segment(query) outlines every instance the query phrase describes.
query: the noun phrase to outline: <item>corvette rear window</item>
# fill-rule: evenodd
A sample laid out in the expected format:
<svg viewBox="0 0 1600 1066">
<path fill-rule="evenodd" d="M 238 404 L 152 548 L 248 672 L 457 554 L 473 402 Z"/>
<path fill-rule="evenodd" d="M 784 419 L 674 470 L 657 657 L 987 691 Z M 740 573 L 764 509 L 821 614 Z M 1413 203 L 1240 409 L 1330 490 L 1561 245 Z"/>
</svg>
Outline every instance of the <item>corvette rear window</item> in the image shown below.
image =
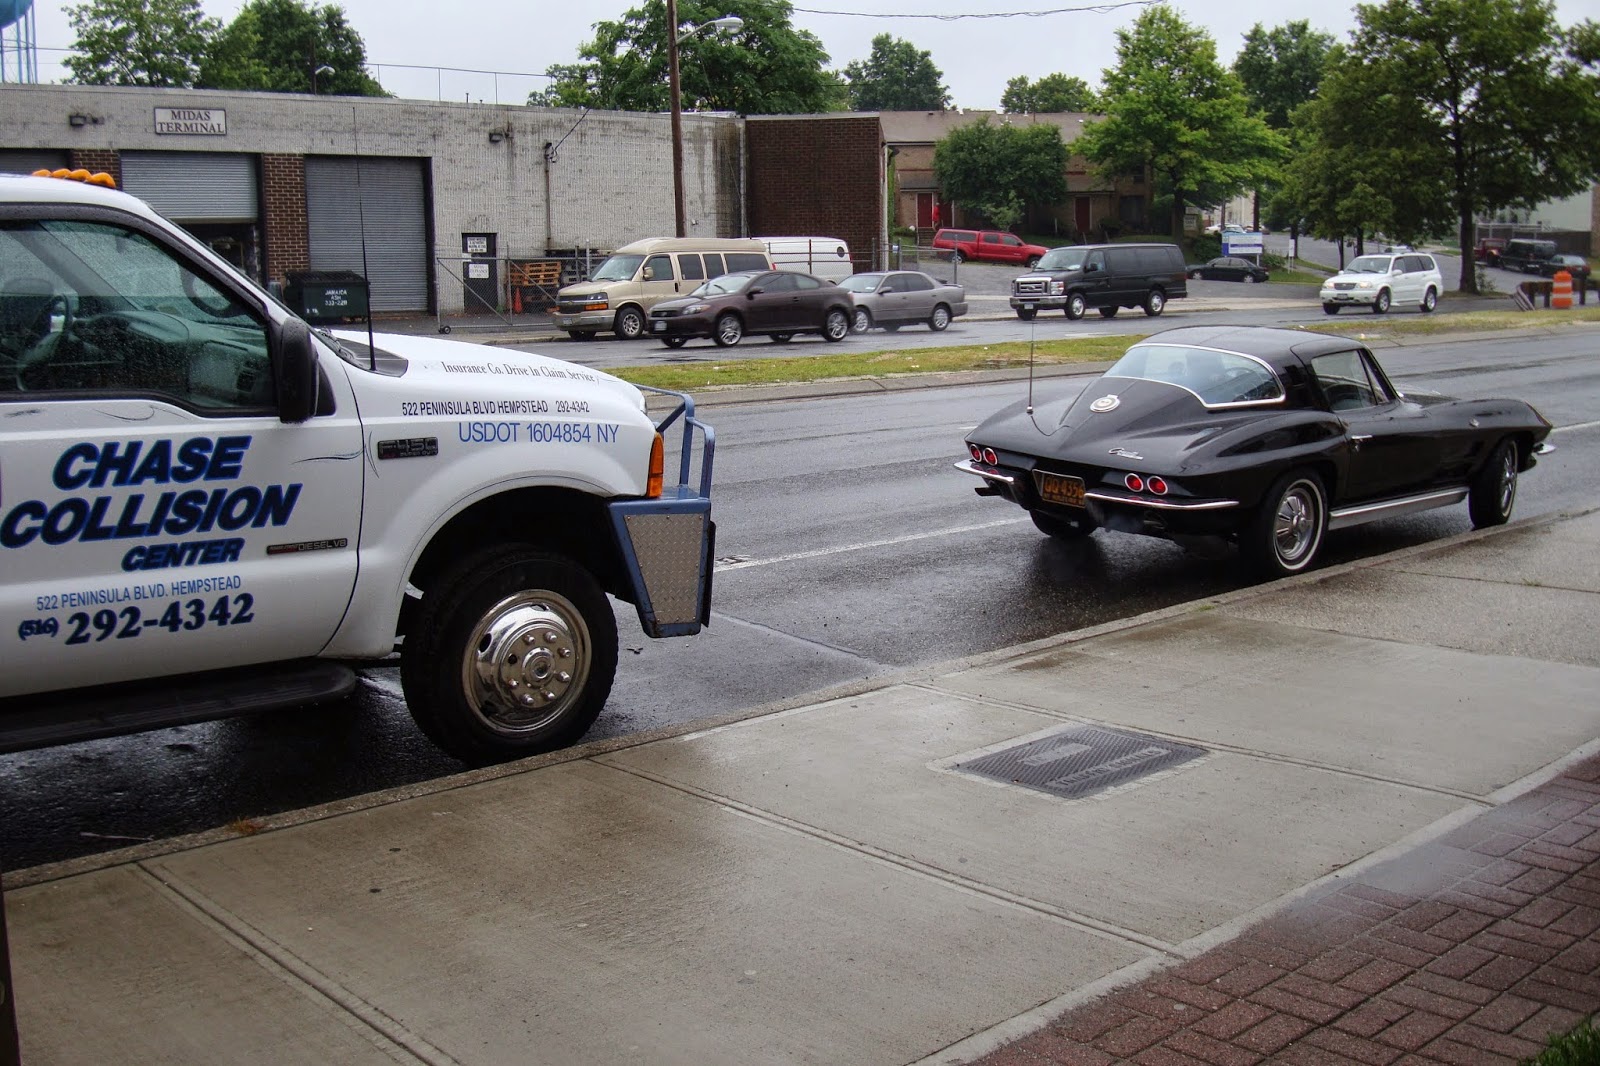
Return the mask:
<svg viewBox="0 0 1600 1066">
<path fill-rule="evenodd" d="M 1165 382 L 1191 392 L 1208 406 L 1279 401 L 1284 395 L 1281 383 L 1268 365 L 1252 357 L 1216 349 L 1166 344 L 1140 344 L 1130 349 L 1105 375 Z"/>
</svg>

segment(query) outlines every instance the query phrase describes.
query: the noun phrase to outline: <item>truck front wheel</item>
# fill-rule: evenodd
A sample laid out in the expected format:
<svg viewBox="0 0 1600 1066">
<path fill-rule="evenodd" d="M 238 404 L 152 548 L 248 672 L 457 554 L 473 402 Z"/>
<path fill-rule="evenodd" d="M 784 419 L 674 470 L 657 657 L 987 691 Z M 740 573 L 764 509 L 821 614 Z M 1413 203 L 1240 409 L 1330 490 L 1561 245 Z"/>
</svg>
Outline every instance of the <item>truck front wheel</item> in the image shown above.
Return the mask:
<svg viewBox="0 0 1600 1066">
<path fill-rule="evenodd" d="M 401 678 L 407 704 L 420 729 L 443 750 L 469 763 L 483 763 L 544 752 L 572 744 L 590 728 L 610 694 L 618 658 L 615 618 L 606 596 L 587 571 L 563 557 L 517 545 L 474 554 L 433 578 L 402 649 Z"/>
</svg>

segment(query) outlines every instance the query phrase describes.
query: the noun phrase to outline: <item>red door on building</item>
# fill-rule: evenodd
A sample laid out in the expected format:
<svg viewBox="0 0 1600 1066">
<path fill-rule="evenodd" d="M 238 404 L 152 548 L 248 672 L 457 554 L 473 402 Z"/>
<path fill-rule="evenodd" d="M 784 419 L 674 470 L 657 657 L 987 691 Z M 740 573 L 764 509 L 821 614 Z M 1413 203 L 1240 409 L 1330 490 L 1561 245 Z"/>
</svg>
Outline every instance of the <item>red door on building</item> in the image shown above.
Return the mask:
<svg viewBox="0 0 1600 1066">
<path fill-rule="evenodd" d="M 1075 226 L 1080 234 L 1088 234 L 1090 227 L 1090 198 L 1086 196 L 1077 196 L 1075 200 Z"/>
<path fill-rule="evenodd" d="M 926 192 L 916 194 L 916 227 L 921 228 L 931 228 L 937 226 L 934 221 L 935 199 L 935 194 Z"/>
</svg>

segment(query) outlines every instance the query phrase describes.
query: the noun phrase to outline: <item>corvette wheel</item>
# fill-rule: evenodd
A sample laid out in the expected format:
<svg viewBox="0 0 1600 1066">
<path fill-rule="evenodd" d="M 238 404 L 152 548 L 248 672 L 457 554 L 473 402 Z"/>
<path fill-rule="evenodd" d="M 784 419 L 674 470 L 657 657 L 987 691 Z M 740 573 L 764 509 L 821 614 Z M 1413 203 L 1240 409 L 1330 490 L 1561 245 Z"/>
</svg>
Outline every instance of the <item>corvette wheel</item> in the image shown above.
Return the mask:
<svg viewBox="0 0 1600 1066">
<path fill-rule="evenodd" d="M 1093 534 L 1098 527 L 1094 521 L 1086 515 L 1078 519 L 1065 518 L 1030 510 L 1029 515 L 1036 527 L 1042 532 L 1055 539 L 1064 540 L 1080 540 Z"/>
<path fill-rule="evenodd" d="M 1385 314 L 1390 309 L 1391 303 L 1391 293 L 1386 289 L 1379 292 L 1372 306 L 1374 314 Z"/>
<path fill-rule="evenodd" d="M 1320 480 L 1309 471 L 1293 471 L 1278 479 L 1265 497 L 1247 532 L 1244 547 L 1254 567 L 1265 576 L 1271 578 L 1293 575 L 1308 570 L 1318 553 L 1327 525 L 1326 497 Z"/>
<path fill-rule="evenodd" d="M 1080 293 L 1073 293 L 1068 298 L 1064 308 L 1064 312 L 1067 319 L 1076 321 L 1082 319 L 1087 309 L 1086 298 Z"/>
<path fill-rule="evenodd" d="M 1517 447 L 1508 438 L 1498 444 L 1483 467 L 1471 482 L 1469 497 L 1469 512 L 1474 529 L 1502 525 L 1509 520 L 1515 500 L 1517 485 L 1519 461 Z"/>
<path fill-rule="evenodd" d="M 855 308 L 852 319 L 852 331 L 856 333 L 865 333 L 872 327 L 872 316 L 866 308 Z"/>
</svg>

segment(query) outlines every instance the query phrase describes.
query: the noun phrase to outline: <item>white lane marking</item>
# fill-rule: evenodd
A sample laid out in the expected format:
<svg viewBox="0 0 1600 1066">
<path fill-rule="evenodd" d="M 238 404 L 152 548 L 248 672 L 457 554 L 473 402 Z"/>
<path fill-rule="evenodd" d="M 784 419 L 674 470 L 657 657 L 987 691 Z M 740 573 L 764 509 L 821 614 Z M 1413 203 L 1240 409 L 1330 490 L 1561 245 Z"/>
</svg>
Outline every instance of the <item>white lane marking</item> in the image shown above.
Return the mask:
<svg viewBox="0 0 1600 1066">
<path fill-rule="evenodd" d="M 825 557 L 831 555 L 891 546 L 927 539 L 950 536 L 1000 527 L 1027 521 L 1026 517 L 1006 519 L 971 525 L 917 533 L 891 538 L 795 553 L 765 559 L 747 560 L 717 564 L 714 569 L 717 573 L 761 566 Z"/>
<path fill-rule="evenodd" d="M 1600 427 L 1600 421 L 1590 421 L 1592 422 L 1579 423 L 1570 425 L 1555 427 L 1550 431 L 1556 433 L 1573 430 L 1579 430 Z"/>
</svg>

